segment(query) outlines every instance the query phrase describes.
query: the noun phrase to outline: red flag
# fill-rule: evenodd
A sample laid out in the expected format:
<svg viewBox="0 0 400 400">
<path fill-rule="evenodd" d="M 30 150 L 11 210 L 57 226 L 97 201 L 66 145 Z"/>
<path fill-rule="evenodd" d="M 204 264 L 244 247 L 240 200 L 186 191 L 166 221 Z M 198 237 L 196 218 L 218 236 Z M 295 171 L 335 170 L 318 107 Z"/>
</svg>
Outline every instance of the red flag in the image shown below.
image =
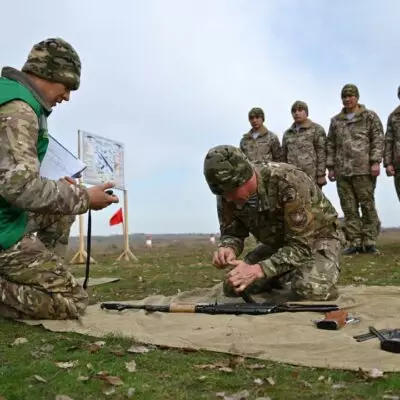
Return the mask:
<svg viewBox="0 0 400 400">
<path fill-rule="evenodd" d="M 123 223 L 123 215 L 122 208 L 121 208 L 111 217 L 109 222 L 110 226 L 115 225 L 122 223 Z"/>
</svg>

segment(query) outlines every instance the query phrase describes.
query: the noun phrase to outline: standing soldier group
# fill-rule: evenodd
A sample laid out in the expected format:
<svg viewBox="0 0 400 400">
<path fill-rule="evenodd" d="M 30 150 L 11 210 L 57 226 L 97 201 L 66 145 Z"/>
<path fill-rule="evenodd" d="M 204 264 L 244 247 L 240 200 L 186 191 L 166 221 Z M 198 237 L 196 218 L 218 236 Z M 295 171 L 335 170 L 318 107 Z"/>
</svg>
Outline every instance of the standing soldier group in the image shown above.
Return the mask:
<svg viewBox="0 0 400 400">
<path fill-rule="evenodd" d="M 326 183 L 326 170 L 328 170 L 328 179 L 336 182 L 338 194 L 345 221 L 344 229 L 348 246 L 343 253 L 347 255 L 361 253 L 378 254 L 376 242 L 380 229 L 380 223 L 375 204 L 375 191 L 377 178 L 380 173 L 380 165 L 383 161 L 387 176 L 393 176 L 397 194 L 400 201 L 400 105 L 391 113 L 388 119 L 386 135 L 381 121 L 378 115 L 359 102 L 359 90 L 354 84 L 347 84 L 342 88 L 341 95 L 343 106 L 342 110 L 330 120 L 329 130 L 327 135 L 323 127 L 310 119 L 307 103 L 298 100 L 290 107 L 294 123 L 284 132 L 281 145 L 277 136 L 264 126 L 265 117 L 262 108 L 252 108 L 249 113 L 249 118 L 252 128 L 240 141 L 240 147 L 250 161 L 256 164 L 267 162 L 281 162 L 290 164 L 304 171 L 321 189 Z M 397 94 L 400 100 L 400 87 Z"/>
</svg>

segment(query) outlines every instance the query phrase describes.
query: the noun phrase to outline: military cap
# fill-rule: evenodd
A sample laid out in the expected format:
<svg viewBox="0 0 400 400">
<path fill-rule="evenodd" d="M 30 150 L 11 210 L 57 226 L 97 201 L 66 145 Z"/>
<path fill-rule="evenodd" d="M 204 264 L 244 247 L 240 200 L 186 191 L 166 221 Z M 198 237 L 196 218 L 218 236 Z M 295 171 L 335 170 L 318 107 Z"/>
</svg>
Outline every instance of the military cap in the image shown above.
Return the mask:
<svg viewBox="0 0 400 400">
<path fill-rule="evenodd" d="M 291 108 L 291 112 L 293 113 L 294 111 L 298 109 L 305 110 L 307 115 L 308 115 L 309 111 L 308 112 L 308 107 L 307 103 L 298 100 L 294 102 Z"/>
<path fill-rule="evenodd" d="M 230 145 L 222 145 L 211 148 L 208 152 L 204 161 L 204 175 L 211 191 L 217 195 L 222 195 L 235 189 L 241 186 L 249 180 L 253 175 L 254 171 L 251 164 L 245 155 L 240 149 Z"/>
<path fill-rule="evenodd" d="M 39 77 L 50 81 L 64 84 L 71 90 L 76 90 L 80 87 L 81 64 L 80 58 L 74 48 L 64 40 L 60 38 L 49 38 L 38 43 L 33 46 L 22 69 L 23 72 L 28 72 Z"/>
<path fill-rule="evenodd" d="M 359 98 L 359 91 L 356 85 L 352 84 L 346 84 L 342 89 L 341 94 L 341 98 L 343 98 L 347 96 L 354 96 L 358 98 Z"/>
<path fill-rule="evenodd" d="M 264 110 L 258 107 L 254 107 L 249 111 L 248 116 L 249 118 L 253 116 L 258 117 L 262 117 L 263 121 L 265 120 Z"/>
</svg>

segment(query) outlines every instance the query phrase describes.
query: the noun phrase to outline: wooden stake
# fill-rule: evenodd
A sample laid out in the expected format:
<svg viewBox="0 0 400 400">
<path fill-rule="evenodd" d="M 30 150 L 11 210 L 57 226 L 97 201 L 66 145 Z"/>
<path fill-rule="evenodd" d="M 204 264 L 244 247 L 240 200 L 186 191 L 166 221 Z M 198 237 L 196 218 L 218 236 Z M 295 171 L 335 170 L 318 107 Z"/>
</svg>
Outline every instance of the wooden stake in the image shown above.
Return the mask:
<svg viewBox="0 0 400 400">
<path fill-rule="evenodd" d="M 121 254 L 117 259 L 117 261 L 120 261 L 123 257 L 125 261 L 129 261 L 131 260 L 135 261 L 139 261 L 137 257 L 134 255 L 130 249 L 129 243 L 128 226 L 128 208 L 127 191 L 128 190 L 124 189 L 124 205 L 123 214 L 124 218 L 123 222 L 124 244 L 124 250 Z"/>
<path fill-rule="evenodd" d="M 85 251 L 84 238 L 84 217 L 81 213 L 79 216 L 79 248 L 78 252 L 74 255 L 70 262 L 70 264 L 83 264 L 86 262 L 87 258 L 87 252 Z M 81 149 L 80 130 L 78 130 L 78 158 L 81 159 Z M 96 263 L 96 261 L 91 257 L 90 259 L 91 263 Z M 82 179 L 78 179 L 78 184 L 82 184 Z"/>
</svg>

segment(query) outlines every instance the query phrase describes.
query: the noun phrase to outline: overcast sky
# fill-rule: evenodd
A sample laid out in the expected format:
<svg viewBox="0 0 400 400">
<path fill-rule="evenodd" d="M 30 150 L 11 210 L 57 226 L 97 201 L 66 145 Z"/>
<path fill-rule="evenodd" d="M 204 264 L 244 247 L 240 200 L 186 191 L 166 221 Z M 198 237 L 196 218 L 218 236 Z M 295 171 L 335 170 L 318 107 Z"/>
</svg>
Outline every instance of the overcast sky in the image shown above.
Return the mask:
<svg viewBox="0 0 400 400">
<path fill-rule="evenodd" d="M 57 107 L 49 119 L 49 132 L 73 151 L 77 153 L 77 130 L 81 129 L 123 142 L 125 146 L 125 178 L 129 201 L 129 231 L 151 233 L 203 232 L 209 233 L 218 231 L 214 197 L 209 191 L 202 174 L 203 158 L 209 148 L 219 144 L 238 144 L 243 133 L 249 130 L 247 112 L 254 106 L 262 106 L 266 115 L 266 126 L 281 138 L 284 131 L 292 122 L 290 111 L 291 104 L 298 99 L 308 102 L 311 118 L 328 129 L 330 118 L 341 110 L 340 92 L 343 85 L 350 82 L 359 85 L 360 102 L 378 113 L 385 127 L 388 115 L 399 103 L 396 94 L 400 81 L 399 73 L 400 55 L 398 50 L 400 2 L 388 0 L 380 4 L 370 0 L 328 2 L 324 0 L 201 0 L 121 0 L 117 2 L 72 0 L 62 3 L 44 0 L 39 3 L 15 0 L 2 6 L 2 30 L 8 34 L 0 35 L 0 64 L 20 68 L 33 44 L 45 38 L 59 36 L 70 42 L 80 54 L 83 63 L 81 90 L 72 94 L 70 103 Z M 395 193 L 392 179 L 386 178 L 383 168 L 377 184 L 376 197 L 378 212 L 384 226 L 400 225 L 400 206 Z M 114 234 L 120 232 L 121 226 L 108 227 L 108 219 L 120 206 L 113 206 L 94 215 L 92 231 L 96 234 Z M 341 214 L 335 183 L 330 183 L 323 189 Z M 77 222 L 71 234 L 79 232 Z"/>
</svg>

